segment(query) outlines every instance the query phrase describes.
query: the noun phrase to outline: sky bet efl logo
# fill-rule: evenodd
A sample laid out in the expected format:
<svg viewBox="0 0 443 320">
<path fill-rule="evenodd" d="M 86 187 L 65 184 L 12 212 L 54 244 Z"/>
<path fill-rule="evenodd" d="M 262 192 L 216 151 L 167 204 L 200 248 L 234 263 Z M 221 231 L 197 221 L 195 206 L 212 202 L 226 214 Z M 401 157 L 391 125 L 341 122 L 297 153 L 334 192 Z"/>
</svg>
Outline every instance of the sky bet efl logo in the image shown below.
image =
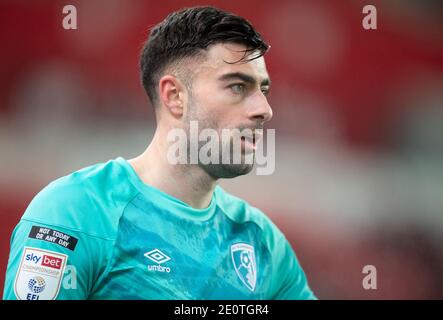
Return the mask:
<svg viewBox="0 0 443 320">
<path fill-rule="evenodd" d="M 29 253 L 31 254 L 27 254 L 25 260 L 28 261 L 35 262 L 33 263 L 38 264 L 42 259 L 41 264 L 42 266 L 53 267 L 51 268 L 59 269 L 61 268 L 63 260 L 53 256 L 47 255 L 40 256 L 33 253 Z"/>
<path fill-rule="evenodd" d="M 61 282 L 66 264 L 67 260 L 67 256 L 66 255 L 50 251 L 29 247 L 25 247 L 19 269 L 15 280 L 14 289 L 17 299 L 24 300 L 51 300 L 56 298 L 60 289 Z"/>
</svg>

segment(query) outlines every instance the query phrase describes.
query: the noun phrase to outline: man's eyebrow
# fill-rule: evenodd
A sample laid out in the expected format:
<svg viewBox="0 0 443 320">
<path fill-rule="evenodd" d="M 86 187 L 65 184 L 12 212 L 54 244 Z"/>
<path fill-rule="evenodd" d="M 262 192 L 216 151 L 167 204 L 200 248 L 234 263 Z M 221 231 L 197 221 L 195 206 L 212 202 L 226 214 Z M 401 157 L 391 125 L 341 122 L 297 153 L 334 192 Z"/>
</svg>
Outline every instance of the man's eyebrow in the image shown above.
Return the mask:
<svg viewBox="0 0 443 320">
<path fill-rule="evenodd" d="M 233 73 L 228 73 L 221 76 L 218 79 L 222 81 L 226 81 L 238 79 L 250 84 L 255 85 L 257 82 L 256 78 L 247 74 L 240 72 L 235 72 Z M 270 78 L 266 78 L 261 81 L 260 85 L 263 86 L 270 86 L 271 82 Z"/>
</svg>

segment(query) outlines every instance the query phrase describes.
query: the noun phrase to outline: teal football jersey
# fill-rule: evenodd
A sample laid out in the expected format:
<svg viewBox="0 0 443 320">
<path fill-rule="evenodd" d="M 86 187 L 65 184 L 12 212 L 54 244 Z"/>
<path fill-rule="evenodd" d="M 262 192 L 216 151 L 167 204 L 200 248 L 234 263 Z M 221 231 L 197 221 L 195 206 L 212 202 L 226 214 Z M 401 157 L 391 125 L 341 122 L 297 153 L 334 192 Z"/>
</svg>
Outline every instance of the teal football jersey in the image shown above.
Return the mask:
<svg viewBox="0 0 443 320">
<path fill-rule="evenodd" d="M 195 209 L 183 202 L 143 182 L 126 159 L 120 158 L 85 168 L 54 181 L 44 188 L 32 201 L 12 234 L 11 247 L 5 282 L 4 299 L 42 300 L 47 299 L 316 299 L 307 282 L 306 277 L 292 248 L 282 233 L 264 213 L 244 201 L 229 194 L 217 185 L 210 204 L 206 209 Z"/>
</svg>

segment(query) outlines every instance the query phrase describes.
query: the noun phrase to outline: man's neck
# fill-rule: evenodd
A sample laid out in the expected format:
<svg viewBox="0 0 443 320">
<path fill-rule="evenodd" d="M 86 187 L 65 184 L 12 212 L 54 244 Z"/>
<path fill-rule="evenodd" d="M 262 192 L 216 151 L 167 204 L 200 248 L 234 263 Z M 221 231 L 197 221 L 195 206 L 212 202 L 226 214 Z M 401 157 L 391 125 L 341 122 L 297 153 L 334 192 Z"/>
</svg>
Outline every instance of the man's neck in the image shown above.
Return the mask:
<svg viewBox="0 0 443 320">
<path fill-rule="evenodd" d="M 212 196 L 216 185 L 216 181 L 197 165 L 170 164 L 167 160 L 167 145 L 161 142 L 167 139 L 159 139 L 156 133 L 151 143 L 144 153 L 139 156 L 128 161 L 143 182 L 160 190 L 186 203 L 192 207 L 198 209 L 207 208 L 211 202 Z"/>
</svg>

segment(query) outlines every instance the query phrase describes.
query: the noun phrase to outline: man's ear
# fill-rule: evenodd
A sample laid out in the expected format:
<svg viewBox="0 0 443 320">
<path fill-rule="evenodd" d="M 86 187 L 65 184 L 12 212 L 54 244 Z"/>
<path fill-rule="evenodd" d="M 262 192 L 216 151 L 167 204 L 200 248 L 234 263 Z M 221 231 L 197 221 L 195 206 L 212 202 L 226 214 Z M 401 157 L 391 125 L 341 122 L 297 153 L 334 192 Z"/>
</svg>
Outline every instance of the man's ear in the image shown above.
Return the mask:
<svg viewBox="0 0 443 320">
<path fill-rule="evenodd" d="M 178 78 L 171 75 L 164 75 L 159 81 L 159 96 L 160 100 L 167 110 L 167 112 L 171 113 L 174 117 L 179 118 L 183 117 L 184 107 L 184 86 Z"/>
</svg>

